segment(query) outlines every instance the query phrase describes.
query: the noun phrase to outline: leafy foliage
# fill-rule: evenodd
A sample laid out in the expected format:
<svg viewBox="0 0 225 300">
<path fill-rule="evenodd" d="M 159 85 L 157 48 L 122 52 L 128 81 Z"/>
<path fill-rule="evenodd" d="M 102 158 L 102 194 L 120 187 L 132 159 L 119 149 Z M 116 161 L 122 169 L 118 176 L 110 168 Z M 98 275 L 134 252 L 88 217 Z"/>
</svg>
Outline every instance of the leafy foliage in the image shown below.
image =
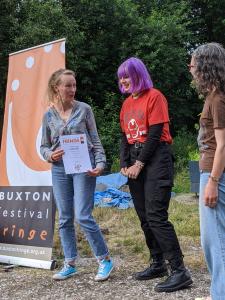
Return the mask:
<svg viewBox="0 0 225 300">
<path fill-rule="evenodd" d="M 196 157 L 195 153 L 197 152 L 197 135 L 191 134 L 193 133 L 188 132 L 186 127 L 182 127 L 178 132 L 175 138 L 172 146 L 174 155 L 176 159 L 175 162 L 176 170 L 174 171 L 178 172 L 181 171 L 188 166 L 188 161 Z"/>
<path fill-rule="evenodd" d="M 224 33 L 225 29 L 225 18 L 224 14 L 225 8 L 225 1 L 207 0 L 190 0 L 191 12 L 190 17 L 195 20 L 192 23 L 191 30 L 196 36 L 195 42 L 199 43 L 214 42 L 218 42 L 224 45 L 225 43 Z M 193 40 L 192 43 L 193 45 Z"/>
<path fill-rule="evenodd" d="M 69 57 L 73 58 L 74 63 L 71 67 L 75 66 L 77 73 L 78 85 L 85 89 L 77 91 L 82 98 L 92 98 L 99 107 L 103 107 L 105 99 L 104 94 L 113 92 L 118 94 L 116 72 L 121 60 L 127 57 L 130 53 L 133 43 L 136 44 L 137 37 L 142 27 L 142 19 L 138 17 L 135 7 L 131 1 L 112 0 L 100 0 L 96 1 L 84 0 L 75 1 L 62 1 L 65 14 L 69 18 L 71 23 L 75 24 L 79 29 L 83 39 L 77 44 L 68 44 Z M 77 38 L 74 35 L 73 39 Z"/>
<path fill-rule="evenodd" d="M 105 93 L 105 105 L 103 109 L 98 109 L 93 103 L 92 106 L 95 114 L 96 122 L 98 126 L 99 132 L 100 137 L 105 149 L 107 157 L 108 164 L 108 168 L 110 168 L 113 162 L 119 155 L 120 136 L 119 115 L 120 105 L 118 105 L 118 100 L 115 94 L 111 93 Z"/>
<path fill-rule="evenodd" d="M 191 79 L 186 66 L 190 59 L 190 53 L 197 44 L 212 40 L 224 43 L 224 33 L 225 19 L 223 13 L 225 6 L 225 1 L 193 0 L 189 1 L 185 0 L 178 1 L 172 0 L 76 0 L 1 0 L 0 5 L 0 40 L 1 44 L 0 59 L 0 115 L 3 116 L 3 101 L 5 93 L 7 70 L 7 54 L 64 37 L 66 38 L 67 56 L 67 67 L 76 70 L 78 87 L 77 98 L 83 101 L 90 101 L 94 108 L 101 137 L 110 161 L 118 155 L 119 131 L 119 112 L 121 104 L 121 96 L 118 88 L 116 72 L 118 67 L 122 61 L 131 56 L 140 57 L 146 63 L 154 82 L 155 87 L 159 88 L 168 98 L 172 131 L 175 136 L 184 123 L 187 127 L 187 131 L 193 131 L 202 107 L 201 103 L 190 86 Z"/>
<path fill-rule="evenodd" d="M 13 49 L 13 41 L 16 33 L 15 31 L 15 27 L 17 22 L 16 15 L 17 5 L 18 1 L 12 0 L 4 0 L 0 1 L 0 114 L 4 113 L 3 112 L 3 99 L 5 96 L 5 90 L 7 73 L 8 55 Z"/>
</svg>

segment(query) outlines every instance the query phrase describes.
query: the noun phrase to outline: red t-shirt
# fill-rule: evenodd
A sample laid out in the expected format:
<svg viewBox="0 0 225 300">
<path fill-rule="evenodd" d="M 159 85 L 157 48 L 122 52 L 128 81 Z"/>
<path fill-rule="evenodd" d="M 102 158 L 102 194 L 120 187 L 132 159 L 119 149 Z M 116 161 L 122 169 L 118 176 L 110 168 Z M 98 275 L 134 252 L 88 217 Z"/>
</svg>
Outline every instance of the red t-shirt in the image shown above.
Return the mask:
<svg viewBox="0 0 225 300">
<path fill-rule="evenodd" d="M 172 139 L 169 130 L 169 121 L 168 106 L 167 101 L 163 94 L 159 90 L 152 88 L 147 90 L 141 95 L 136 99 L 134 99 L 131 94 L 124 102 L 120 114 L 120 123 L 122 131 L 125 133 L 129 144 L 132 144 L 138 141 L 139 142 L 144 143 L 147 138 L 149 127 L 156 124 L 164 123 L 162 134 L 160 141 L 164 141 L 170 144 L 172 143 Z"/>
</svg>

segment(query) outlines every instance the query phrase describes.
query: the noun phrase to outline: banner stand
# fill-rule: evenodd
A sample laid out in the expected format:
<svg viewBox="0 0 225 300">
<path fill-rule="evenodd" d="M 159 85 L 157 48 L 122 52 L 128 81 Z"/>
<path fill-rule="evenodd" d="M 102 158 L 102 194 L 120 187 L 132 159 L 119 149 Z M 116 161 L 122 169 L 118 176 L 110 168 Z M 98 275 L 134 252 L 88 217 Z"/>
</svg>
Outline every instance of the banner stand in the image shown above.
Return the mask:
<svg viewBox="0 0 225 300">
<path fill-rule="evenodd" d="M 51 165 L 44 160 L 40 153 L 42 130 L 42 118 L 48 107 L 46 99 L 46 93 L 49 77 L 57 70 L 65 67 L 65 38 L 60 39 L 9 54 L 9 60 L 7 84 L 4 118 L 0 156 L 0 263 L 11 265 L 32 267 L 53 270 L 57 264 L 52 258 L 52 252 L 55 216 L 55 204 L 52 190 Z"/>
<path fill-rule="evenodd" d="M 56 260 L 52 260 L 48 261 L 34 259 L 22 258 L 18 257 L 6 256 L 0 255 L 0 262 L 3 263 L 7 264 L 20 265 L 28 267 L 40 268 L 43 269 L 54 270 L 56 267 Z"/>
</svg>

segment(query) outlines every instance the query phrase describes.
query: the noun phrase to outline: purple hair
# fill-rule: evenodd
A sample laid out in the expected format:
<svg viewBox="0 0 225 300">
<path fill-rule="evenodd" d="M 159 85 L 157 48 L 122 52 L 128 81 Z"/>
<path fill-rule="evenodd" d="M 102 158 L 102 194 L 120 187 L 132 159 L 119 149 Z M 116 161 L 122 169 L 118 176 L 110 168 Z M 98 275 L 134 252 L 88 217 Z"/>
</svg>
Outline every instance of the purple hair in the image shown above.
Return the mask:
<svg viewBox="0 0 225 300">
<path fill-rule="evenodd" d="M 122 63 L 119 67 L 117 73 L 119 81 L 119 86 L 120 90 L 122 93 L 126 93 L 123 88 L 123 87 L 120 82 L 121 78 L 125 78 L 129 77 L 131 81 L 131 86 L 129 90 L 129 93 L 137 93 L 147 89 L 149 89 L 153 87 L 153 83 L 151 79 L 150 75 L 146 67 L 143 62 L 139 59 L 134 57 L 131 57 Z"/>
</svg>

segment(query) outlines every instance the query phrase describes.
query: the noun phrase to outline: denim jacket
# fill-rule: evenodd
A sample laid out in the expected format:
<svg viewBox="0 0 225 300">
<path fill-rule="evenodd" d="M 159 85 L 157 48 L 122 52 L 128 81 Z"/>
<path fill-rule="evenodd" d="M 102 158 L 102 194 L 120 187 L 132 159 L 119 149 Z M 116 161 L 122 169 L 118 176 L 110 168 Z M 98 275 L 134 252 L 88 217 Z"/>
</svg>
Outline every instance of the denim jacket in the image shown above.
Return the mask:
<svg viewBox="0 0 225 300">
<path fill-rule="evenodd" d="M 89 153 L 93 152 L 96 167 L 103 168 L 105 167 L 106 159 L 105 153 L 98 134 L 95 121 L 94 115 L 90 106 L 83 102 L 75 101 L 75 104 L 72 110 L 70 117 L 65 123 L 62 119 L 57 111 L 54 107 L 50 107 L 44 115 L 42 125 L 42 138 L 41 142 L 40 151 L 44 159 L 48 161 L 48 162 L 52 162 L 51 157 L 52 152 L 60 147 L 59 137 L 60 135 L 79 134 L 86 134 Z"/>
</svg>

